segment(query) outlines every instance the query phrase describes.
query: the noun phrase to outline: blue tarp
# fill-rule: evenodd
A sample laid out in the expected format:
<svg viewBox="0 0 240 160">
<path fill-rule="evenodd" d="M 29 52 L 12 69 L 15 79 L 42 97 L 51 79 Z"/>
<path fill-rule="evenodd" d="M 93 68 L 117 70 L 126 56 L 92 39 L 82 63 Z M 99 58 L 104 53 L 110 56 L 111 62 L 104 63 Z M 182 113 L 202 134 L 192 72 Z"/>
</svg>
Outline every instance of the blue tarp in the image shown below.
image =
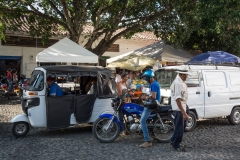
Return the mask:
<svg viewBox="0 0 240 160">
<path fill-rule="evenodd" d="M 0 60 L 19 60 L 23 57 L 19 56 L 1 56 L 0 54 Z"/>
<path fill-rule="evenodd" d="M 210 63 L 214 64 L 229 63 L 240 63 L 240 58 L 232 54 L 222 51 L 214 51 L 210 52 L 202 53 L 194 57 L 189 61 L 188 60 L 187 64 L 206 64 Z"/>
</svg>

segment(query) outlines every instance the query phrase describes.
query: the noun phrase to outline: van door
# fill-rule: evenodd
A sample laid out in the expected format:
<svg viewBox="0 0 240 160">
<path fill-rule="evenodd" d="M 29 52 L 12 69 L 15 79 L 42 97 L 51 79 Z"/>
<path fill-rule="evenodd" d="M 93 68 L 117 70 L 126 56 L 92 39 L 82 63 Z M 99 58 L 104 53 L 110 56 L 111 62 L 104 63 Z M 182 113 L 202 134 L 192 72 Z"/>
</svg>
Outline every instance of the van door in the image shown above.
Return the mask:
<svg viewBox="0 0 240 160">
<path fill-rule="evenodd" d="M 187 102 L 189 109 L 193 109 L 196 110 L 198 118 L 203 118 L 205 113 L 204 112 L 204 87 L 202 83 L 201 83 L 202 81 L 201 71 L 192 71 L 190 75 L 188 77 L 186 81 L 186 83 L 188 87 L 188 102 Z"/>
<path fill-rule="evenodd" d="M 204 96 L 205 100 L 205 117 L 203 118 L 211 118 L 215 117 L 224 116 L 227 114 L 229 107 L 229 86 L 228 86 L 226 73 L 224 71 L 214 70 L 209 70 L 207 71 L 202 71 L 203 75 L 204 84 L 205 88 Z"/>
<path fill-rule="evenodd" d="M 239 70 L 237 71 L 230 71 L 228 72 L 229 78 L 229 92 L 230 90 L 229 95 L 229 101 L 230 107 L 229 106 L 228 116 L 231 113 L 232 109 L 234 106 L 238 106 L 240 103 L 240 72 Z"/>
</svg>

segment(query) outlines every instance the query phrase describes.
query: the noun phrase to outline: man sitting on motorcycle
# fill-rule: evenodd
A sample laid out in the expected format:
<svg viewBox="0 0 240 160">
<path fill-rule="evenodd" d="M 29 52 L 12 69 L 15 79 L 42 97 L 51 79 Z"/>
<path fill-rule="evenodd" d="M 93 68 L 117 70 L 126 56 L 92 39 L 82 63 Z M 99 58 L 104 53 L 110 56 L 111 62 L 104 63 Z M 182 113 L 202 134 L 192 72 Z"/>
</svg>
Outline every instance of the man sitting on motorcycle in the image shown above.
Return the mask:
<svg viewBox="0 0 240 160">
<path fill-rule="evenodd" d="M 140 145 L 141 148 L 145 148 L 153 146 L 152 145 L 152 144 L 149 134 L 146 121 L 153 110 L 146 107 L 144 107 L 143 113 L 142 113 L 140 121 L 141 126 L 144 137 L 144 143 Z M 156 80 L 154 78 L 154 74 L 152 70 L 149 69 L 144 72 L 142 77 L 147 81 L 150 83 L 150 91 L 151 93 L 150 98 L 152 98 L 158 100 L 160 103 L 160 86 Z"/>
</svg>

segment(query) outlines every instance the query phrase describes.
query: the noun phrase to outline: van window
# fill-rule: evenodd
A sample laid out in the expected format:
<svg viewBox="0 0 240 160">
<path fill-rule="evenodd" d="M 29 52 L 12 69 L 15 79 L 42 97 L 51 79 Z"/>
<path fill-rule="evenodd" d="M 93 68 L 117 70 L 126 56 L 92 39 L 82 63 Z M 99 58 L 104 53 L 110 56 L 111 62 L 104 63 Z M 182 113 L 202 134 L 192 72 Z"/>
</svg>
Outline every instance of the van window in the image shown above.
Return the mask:
<svg viewBox="0 0 240 160">
<path fill-rule="evenodd" d="M 176 71 L 174 70 L 160 70 L 156 72 L 155 73 L 155 77 L 158 82 L 161 86 L 161 88 L 170 88 L 171 85 L 177 75 Z M 193 71 L 188 77 L 186 81 L 187 86 L 190 87 L 198 87 L 199 85 L 199 76 L 198 72 L 194 71 L 196 72 Z"/>
<path fill-rule="evenodd" d="M 44 73 L 41 71 L 36 71 L 38 70 L 34 71 L 33 72 L 31 78 L 26 89 L 30 91 L 39 91 L 43 90 L 44 86 Z"/>
<path fill-rule="evenodd" d="M 171 85 L 177 74 L 174 70 L 160 70 L 156 72 L 155 73 L 155 77 L 158 82 L 161 86 L 161 88 L 170 88 Z"/>
<path fill-rule="evenodd" d="M 225 73 L 223 72 L 218 72 L 214 71 L 216 72 L 205 72 L 206 85 L 210 87 L 213 86 L 226 86 L 226 82 Z"/>
<path fill-rule="evenodd" d="M 240 72 L 239 71 L 235 71 L 233 72 L 229 72 L 229 75 L 230 83 L 232 86 L 239 85 L 240 85 Z"/>
<path fill-rule="evenodd" d="M 186 80 L 186 85 L 189 87 L 199 87 L 199 76 L 198 72 L 194 71 L 192 71 L 190 75 L 189 74 Z"/>
</svg>

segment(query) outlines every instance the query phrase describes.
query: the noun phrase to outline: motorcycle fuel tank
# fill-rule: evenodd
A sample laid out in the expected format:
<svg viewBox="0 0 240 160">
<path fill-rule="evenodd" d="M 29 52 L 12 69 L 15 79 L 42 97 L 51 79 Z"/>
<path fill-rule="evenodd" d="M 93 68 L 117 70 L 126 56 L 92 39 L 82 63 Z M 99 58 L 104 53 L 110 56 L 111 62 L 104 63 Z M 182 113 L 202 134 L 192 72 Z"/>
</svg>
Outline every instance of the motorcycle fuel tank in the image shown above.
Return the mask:
<svg viewBox="0 0 240 160">
<path fill-rule="evenodd" d="M 144 107 L 134 103 L 125 103 L 122 108 L 123 108 L 123 112 L 127 115 L 130 115 L 135 114 L 139 116 L 141 116 L 144 109 Z M 151 114 L 149 117 L 150 119 L 154 117 L 156 114 Z"/>
</svg>

